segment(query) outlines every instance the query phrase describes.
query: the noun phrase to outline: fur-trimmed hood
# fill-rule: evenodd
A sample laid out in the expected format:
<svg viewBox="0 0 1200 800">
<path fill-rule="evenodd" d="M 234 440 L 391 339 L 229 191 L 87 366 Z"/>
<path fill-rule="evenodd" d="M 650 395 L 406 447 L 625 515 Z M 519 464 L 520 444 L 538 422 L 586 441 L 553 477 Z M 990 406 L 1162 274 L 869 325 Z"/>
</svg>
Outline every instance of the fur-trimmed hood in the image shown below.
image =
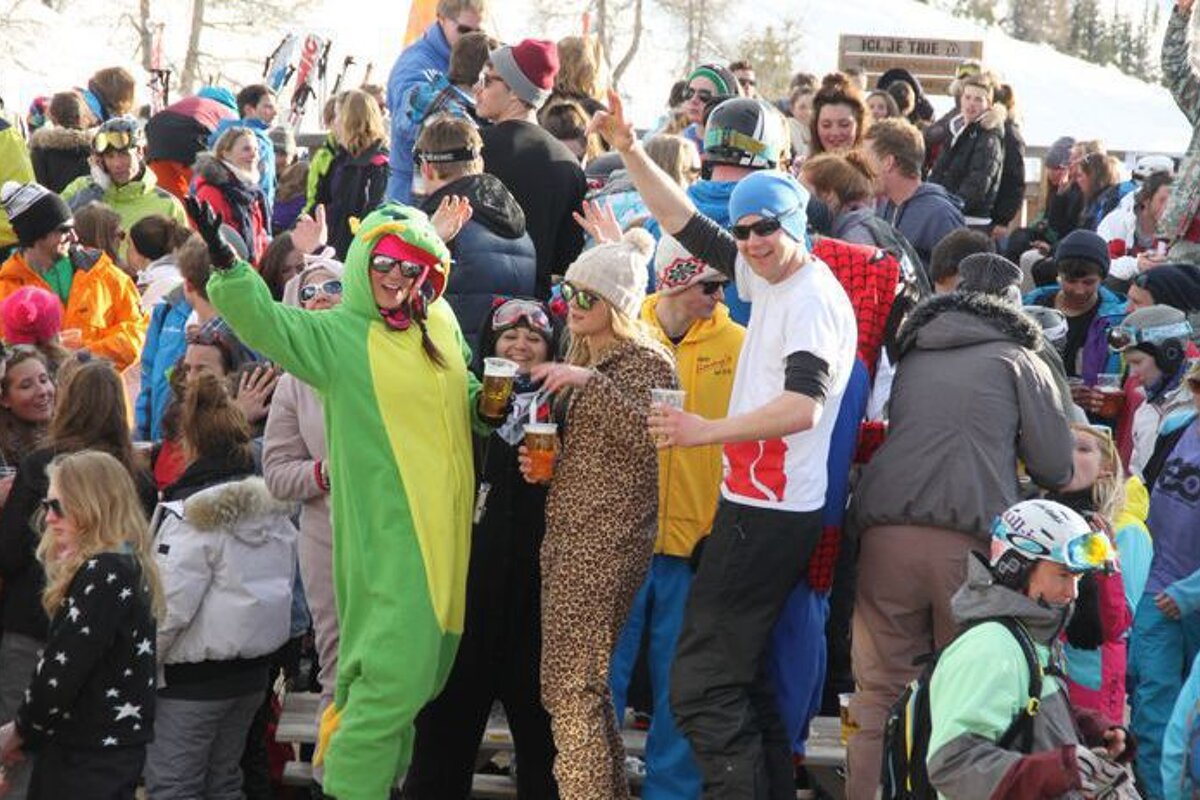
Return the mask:
<svg viewBox="0 0 1200 800">
<path fill-rule="evenodd" d="M 197 154 L 193 167 L 194 174 L 211 184 L 218 185 L 234 180 L 234 176 L 229 167 L 216 158 L 212 152 L 206 151 Z"/>
<path fill-rule="evenodd" d="M 204 532 L 225 531 L 251 544 L 266 540 L 279 523 L 280 517 L 287 517 L 293 511 L 293 505 L 274 499 L 262 478 L 256 476 L 241 480 L 220 484 L 201 491 L 187 499 L 183 504 L 184 519 L 197 530 Z"/>
<path fill-rule="evenodd" d="M 995 103 L 976 120 L 979 128 L 986 131 L 997 131 L 1002 137 L 1008 116 L 1007 108 L 999 103 Z M 966 121 L 965 117 L 960 113 L 951 120 L 949 126 L 951 134 L 956 136 L 970 126 Z"/>
<path fill-rule="evenodd" d="M 54 127 L 42 127 L 34 132 L 30 137 L 29 144 L 31 151 L 35 149 L 90 152 L 93 131 Z"/>
<path fill-rule="evenodd" d="M 1038 325 L 1018 309 L 1001 299 L 982 293 L 954 292 L 949 294 L 934 296 L 924 301 L 913 310 L 898 335 L 901 356 L 914 347 L 925 350 L 939 350 L 968 346 L 990 341 L 1009 341 L 1029 349 L 1038 349 L 1042 334 Z"/>
</svg>

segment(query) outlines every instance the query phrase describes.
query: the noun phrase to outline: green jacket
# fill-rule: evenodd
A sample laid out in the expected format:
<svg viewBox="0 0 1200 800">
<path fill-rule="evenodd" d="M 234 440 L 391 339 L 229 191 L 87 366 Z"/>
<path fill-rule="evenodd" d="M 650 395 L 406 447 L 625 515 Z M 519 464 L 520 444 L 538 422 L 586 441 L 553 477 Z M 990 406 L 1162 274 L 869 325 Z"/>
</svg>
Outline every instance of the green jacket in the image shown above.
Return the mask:
<svg viewBox="0 0 1200 800">
<path fill-rule="evenodd" d="M 19 131 L 6 120 L 0 117 L 0 186 L 7 181 L 15 181 L 21 183 L 27 183 L 35 180 L 34 174 L 27 146 Z M 18 243 L 17 238 L 2 207 L 0 207 L 0 252 Z"/>
<path fill-rule="evenodd" d="M 111 207 L 120 216 L 122 229 L 127 232 L 135 223 L 148 216 L 161 215 L 169 217 L 184 225 L 188 225 L 188 218 L 181 202 L 167 191 L 158 187 L 154 171 L 143 167 L 142 176 L 122 186 L 114 186 L 108 177 L 94 168 L 92 176 L 82 176 L 74 180 L 63 189 L 62 197 L 75 212 L 90 202 L 99 201 Z M 122 243 L 122 257 L 126 244 Z"/>
<path fill-rule="evenodd" d="M 310 165 L 306 182 L 306 201 L 303 213 L 311 214 L 317 203 L 320 183 L 329 170 L 336 155 L 338 146 L 334 134 L 329 134 L 325 141 L 310 158 Z"/>
</svg>

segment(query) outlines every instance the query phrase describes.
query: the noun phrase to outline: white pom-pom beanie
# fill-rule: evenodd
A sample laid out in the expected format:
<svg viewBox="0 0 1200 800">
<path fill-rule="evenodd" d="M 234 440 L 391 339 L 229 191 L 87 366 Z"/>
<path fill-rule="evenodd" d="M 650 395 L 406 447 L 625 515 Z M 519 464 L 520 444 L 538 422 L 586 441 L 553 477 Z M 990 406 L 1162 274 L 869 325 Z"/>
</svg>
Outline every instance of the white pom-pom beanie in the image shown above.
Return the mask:
<svg viewBox="0 0 1200 800">
<path fill-rule="evenodd" d="M 584 252 L 568 268 L 564 280 L 576 287 L 594 292 L 631 319 L 638 319 L 644 298 L 648 278 L 647 265 L 654 250 L 653 236 L 641 229 L 633 229 L 626 232 L 619 242 L 600 244 Z"/>
</svg>

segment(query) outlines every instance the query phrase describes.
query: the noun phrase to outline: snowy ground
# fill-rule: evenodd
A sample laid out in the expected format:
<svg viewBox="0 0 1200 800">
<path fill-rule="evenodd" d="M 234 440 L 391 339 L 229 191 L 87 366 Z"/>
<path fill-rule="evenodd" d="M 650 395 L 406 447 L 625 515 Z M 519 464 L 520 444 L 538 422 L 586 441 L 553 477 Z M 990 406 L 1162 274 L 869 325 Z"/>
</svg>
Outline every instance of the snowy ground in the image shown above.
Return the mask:
<svg viewBox="0 0 1200 800">
<path fill-rule="evenodd" d="M 835 67 L 839 33 L 868 33 L 985 40 L 985 59 L 1015 85 L 1023 111 L 1025 136 L 1031 145 L 1046 145 L 1059 136 L 1101 137 L 1115 150 L 1182 152 L 1190 138 L 1189 126 L 1165 89 L 1063 55 L 1048 47 L 1019 42 L 912 0 L 745 0 L 755 13 L 737 16 L 733 30 L 793 19 L 804 32 L 803 46 L 796 56 L 796 66 L 820 74 Z M 130 25 L 115 21 L 136 5 L 132 0 L 112 0 L 106 4 L 76 0 L 62 16 L 33 0 L 0 0 L 0 12 L 33 20 L 15 29 L 0 25 L 6 45 L 0 50 L 0 93 L 11 107 L 24 108 L 33 96 L 80 83 L 97 67 L 136 62 Z M 374 62 L 373 80 L 383 82 L 399 48 L 407 17 L 407 2 L 384 5 L 366 0 L 321 0 L 306 27 L 333 36 L 331 70 L 340 67 L 344 55 L 353 54 L 361 65 L 352 70 L 350 80 L 360 80 L 366 62 Z M 670 20 L 653 14 L 648 21 L 642 49 L 628 73 L 623 89 L 630 94 L 636 119 L 644 124 L 654 120 L 679 66 L 681 34 Z M 224 58 L 223 79 L 236 84 L 258 80 L 261 61 L 286 31 L 266 23 L 239 35 L 207 36 L 203 48 Z M 534 23 L 528 0 L 494 0 L 493 23 L 503 39 L 514 40 L 531 33 L 552 38 L 568 33 L 567 26 Z M 187 0 L 156 0 L 154 7 L 166 16 L 168 57 L 178 57 L 182 52 L 188 8 Z"/>
</svg>

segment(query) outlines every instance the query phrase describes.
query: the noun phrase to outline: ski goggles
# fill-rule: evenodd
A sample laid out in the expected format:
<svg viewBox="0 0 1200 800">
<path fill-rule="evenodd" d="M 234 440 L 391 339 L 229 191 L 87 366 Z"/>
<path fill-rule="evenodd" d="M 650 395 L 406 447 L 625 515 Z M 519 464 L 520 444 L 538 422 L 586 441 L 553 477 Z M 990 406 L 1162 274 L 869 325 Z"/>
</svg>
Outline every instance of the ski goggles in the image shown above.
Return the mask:
<svg viewBox="0 0 1200 800">
<path fill-rule="evenodd" d="M 92 148 L 94 152 L 102 154 L 109 151 L 123 151 L 131 149 L 138 145 L 136 134 L 130 131 L 122 130 L 108 130 L 97 133 L 92 142 Z"/>
<path fill-rule="evenodd" d="M 583 311 L 590 311 L 600 300 L 599 295 L 589 291 L 578 288 L 569 283 L 565 282 L 560 285 L 561 295 L 566 302 L 574 305 Z"/>
<path fill-rule="evenodd" d="M 501 332 L 512 328 L 523 323 L 534 331 L 550 338 L 552 331 L 551 325 L 548 315 L 541 305 L 533 301 L 517 299 L 513 299 L 502 302 L 492 313 L 492 329 L 496 332 Z"/>
<path fill-rule="evenodd" d="M 1159 344 L 1169 339 L 1175 338 L 1185 340 L 1190 339 L 1193 332 L 1191 324 L 1186 320 L 1166 325 L 1149 327 L 1142 329 L 1126 324 L 1119 325 L 1110 329 L 1107 335 L 1107 341 L 1111 350 L 1118 352 L 1140 344 Z"/>
<path fill-rule="evenodd" d="M 341 295 L 343 291 L 342 281 L 333 279 L 320 283 L 315 283 L 306 285 L 301 288 L 298 295 L 300 300 L 307 303 L 314 299 L 319 292 L 327 297 L 333 297 Z"/>
<path fill-rule="evenodd" d="M 386 255 L 376 254 L 371 257 L 369 269 L 384 276 L 399 266 L 402 277 L 412 280 L 419 278 L 427 266 L 412 261 L 397 259 Z"/>
<path fill-rule="evenodd" d="M 1085 572 L 1111 569 L 1117 559 L 1114 547 L 1108 536 L 1099 532 L 1089 532 L 1070 539 L 1059 548 L 1060 552 L 1052 553 L 1050 558 L 1063 564 L 1072 572 Z"/>
</svg>

